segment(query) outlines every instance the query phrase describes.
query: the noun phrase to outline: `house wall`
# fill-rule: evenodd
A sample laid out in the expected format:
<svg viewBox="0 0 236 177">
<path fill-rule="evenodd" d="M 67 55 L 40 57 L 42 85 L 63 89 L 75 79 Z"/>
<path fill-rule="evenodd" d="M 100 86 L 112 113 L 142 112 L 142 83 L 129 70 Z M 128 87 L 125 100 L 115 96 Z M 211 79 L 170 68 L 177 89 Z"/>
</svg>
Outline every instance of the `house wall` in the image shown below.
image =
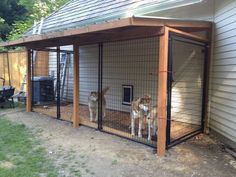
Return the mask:
<svg viewBox="0 0 236 177">
<path fill-rule="evenodd" d="M 65 84 L 63 88 L 61 82 L 61 90 L 64 89 L 63 91 L 63 95 L 61 92 L 62 97 L 62 101 L 73 102 L 73 55 L 71 54 L 68 59 L 67 66 L 65 72 Z M 49 76 L 54 77 L 54 90 L 56 94 L 56 88 L 57 70 L 57 53 L 55 52 L 49 52 L 48 70 L 48 74 Z M 63 46 L 59 49 L 63 50 L 67 50 L 72 51 L 74 47 L 70 46 Z M 39 67 L 44 68 L 46 67 L 42 65 Z M 62 66 L 61 71 L 62 73 L 63 68 Z"/>
<path fill-rule="evenodd" d="M 165 11 L 156 13 L 148 14 L 147 15 L 167 17 L 175 18 L 190 19 L 209 20 L 214 22 L 213 47 L 212 59 L 211 64 L 210 82 L 209 97 L 210 95 L 209 104 L 209 121 L 210 129 L 215 133 L 220 134 L 224 141 L 232 147 L 236 148 L 236 41 L 236 0 L 205 0 L 201 3 L 197 4 Z"/>
<path fill-rule="evenodd" d="M 214 47 L 212 66 L 211 81 L 211 88 L 210 107 L 211 105 L 210 114 L 210 125 L 211 129 L 218 133 L 222 135 L 232 141 L 227 141 L 230 145 L 236 148 L 236 1 L 230 0 L 224 1 L 216 1 L 215 8 L 215 15 L 214 20 L 215 24 Z"/>
</svg>

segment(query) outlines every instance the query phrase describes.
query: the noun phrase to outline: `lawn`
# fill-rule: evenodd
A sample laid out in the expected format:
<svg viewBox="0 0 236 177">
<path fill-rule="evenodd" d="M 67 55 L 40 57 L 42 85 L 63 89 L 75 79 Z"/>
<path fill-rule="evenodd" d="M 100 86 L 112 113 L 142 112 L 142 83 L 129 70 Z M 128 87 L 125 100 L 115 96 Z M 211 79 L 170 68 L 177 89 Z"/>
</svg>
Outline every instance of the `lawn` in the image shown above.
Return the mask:
<svg viewBox="0 0 236 177">
<path fill-rule="evenodd" d="M 47 157 L 47 153 L 45 149 L 40 146 L 40 142 L 24 125 L 20 125 L 12 123 L 0 117 L 0 177 L 40 177 L 38 176 L 52 177 L 57 176 L 57 173 L 51 162 Z"/>
</svg>

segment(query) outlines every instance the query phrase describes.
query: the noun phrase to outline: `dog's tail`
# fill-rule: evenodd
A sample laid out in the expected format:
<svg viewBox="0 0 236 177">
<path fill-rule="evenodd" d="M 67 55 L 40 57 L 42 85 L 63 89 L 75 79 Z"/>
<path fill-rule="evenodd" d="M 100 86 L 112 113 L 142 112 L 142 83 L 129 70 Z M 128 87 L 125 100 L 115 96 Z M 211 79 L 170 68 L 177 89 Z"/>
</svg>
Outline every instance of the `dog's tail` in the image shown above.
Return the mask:
<svg viewBox="0 0 236 177">
<path fill-rule="evenodd" d="M 102 91 L 102 95 L 105 95 L 110 88 L 111 87 L 105 87 Z"/>
</svg>

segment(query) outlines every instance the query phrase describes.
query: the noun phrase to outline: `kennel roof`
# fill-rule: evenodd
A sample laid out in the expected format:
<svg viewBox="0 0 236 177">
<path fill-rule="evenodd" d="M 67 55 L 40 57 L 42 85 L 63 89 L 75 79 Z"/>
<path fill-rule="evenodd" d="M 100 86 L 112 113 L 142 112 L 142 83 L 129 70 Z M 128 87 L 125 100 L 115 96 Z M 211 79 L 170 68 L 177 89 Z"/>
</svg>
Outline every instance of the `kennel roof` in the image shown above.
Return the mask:
<svg viewBox="0 0 236 177">
<path fill-rule="evenodd" d="M 17 40 L 5 42 L 0 44 L 0 46 L 4 47 L 17 46 L 23 46 L 32 48 L 45 47 L 51 47 L 67 45 L 74 44 L 82 45 L 91 44 L 102 42 L 133 39 L 136 38 L 141 38 L 160 35 L 162 32 L 163 34 L 162 27 L 167 26 L 182 30 L 187 32 L 210 31 L 212 27 L 212 23 L 204 21 L 191 21 L 171 19 L 156 18 L 142 17 L 131 17 L 129 18 L 115 20 L 99 24 L 89 25 L 88 26 L 74 29 L 68 29 L 64 31 L 48 33 L 39 35 L 27 36 L 21 38 Z"/>
<path fill-rule="evenodd" d="M 1 43 L 0 46 L 12 46 L 41 47 L 52 47 L 58 45 L 67 45 L 77 43 L 81 45 L 85 44 L 110 41 L 111 40 L 116 40 L 125 38 L 124 36 L 132 38 L 151 36 L 157 35 L 161 31 L 158 28 L 166 25 L 188 31 L 192 31 L 193 27 L 195 31 L 199 30 L 203 30 L 211 28 L 211 24 L 210 22 L 174 19 L 170 19 L 142 16 L 144 14 L 181 6 L 199 2 L 199 0 L 122 0 L 71 0 L 71 1 L 49 16 L 28 30 L 23 37 L 19 40 Z"/>
</svg>

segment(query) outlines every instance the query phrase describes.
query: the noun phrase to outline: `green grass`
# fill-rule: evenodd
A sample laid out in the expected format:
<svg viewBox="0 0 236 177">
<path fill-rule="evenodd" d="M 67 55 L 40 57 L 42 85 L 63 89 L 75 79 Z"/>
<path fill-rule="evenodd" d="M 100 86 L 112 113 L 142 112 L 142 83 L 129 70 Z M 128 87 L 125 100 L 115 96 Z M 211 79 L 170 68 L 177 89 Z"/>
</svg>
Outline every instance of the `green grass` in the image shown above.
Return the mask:
<svg viewBox="0 0 236 177">
<path fill-rule="evenodd" d="M 47 154 L 44 148 L 40 147 L 40 143 L 28 129 L 23 125 L 18 125 L 4 119 L 0 118 L 0 177 L 40 177 L 38 176 L 56 177 L 57 175 L 56 170 L 53 166 L 51 162 L 47 157 Z"/>
</svg>

